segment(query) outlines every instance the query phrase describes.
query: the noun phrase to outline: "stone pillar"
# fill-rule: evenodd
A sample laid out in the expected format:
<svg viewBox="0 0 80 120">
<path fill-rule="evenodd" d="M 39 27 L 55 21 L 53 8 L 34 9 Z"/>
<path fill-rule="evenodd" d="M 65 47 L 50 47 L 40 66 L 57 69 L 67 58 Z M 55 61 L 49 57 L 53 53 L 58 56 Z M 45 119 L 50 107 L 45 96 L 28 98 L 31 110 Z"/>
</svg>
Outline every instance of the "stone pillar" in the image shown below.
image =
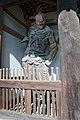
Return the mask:
<svg viewBox="0 0 80 120">
<path fill-rule="evenodd" d="M 78 100 L 79 91 L 78 89 L 78 85 L 80 81 L 80 29 L 79 20 L 76 13 L 77 7 L 77 0 L 58 0 L 58 26 L 60 41 L 60 48 L 61 66 L 61 71 L 62 89 L 62 111 L 61 116 L 62 116 L 61 120 L 77 120 L 76 115 L 80 108 L 79 109 L 80 104 Z"/>
</svg>

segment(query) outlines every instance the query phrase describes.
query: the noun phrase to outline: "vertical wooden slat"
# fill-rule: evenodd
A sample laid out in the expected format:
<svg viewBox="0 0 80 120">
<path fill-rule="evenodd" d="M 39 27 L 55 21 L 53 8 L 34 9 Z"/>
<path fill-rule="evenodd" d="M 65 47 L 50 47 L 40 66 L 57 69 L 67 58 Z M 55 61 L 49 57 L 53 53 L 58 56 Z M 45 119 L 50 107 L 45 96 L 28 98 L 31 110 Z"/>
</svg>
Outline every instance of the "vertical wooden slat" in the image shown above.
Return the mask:
<svg viewBox="0 0 80 120">
<path fill-rule="evenodd" d="M 17 112 L 19 112 L 19 95 L 20 89 L 15 89 L 16 91 L 15 90 L 17 97 Z M 16 69 L 16 77 L 18 81 L 19 78 L 19 69 Z"/>
<path fill-rule="evenodd" d="M 25 90 L 26 102 L 26 112 L 29 114 L 31 114 L 31 90 Z M 27 64 L 27 69 L 28 75 L 28 79 L 31 80 L 31 65 Z"/>
<path fill-rule="evenodd" d="M 11 87 L 9 90 L 9 109 L 12 110 L 12 96 Z M 11 79 L 11 69 L 9 69 L 9 79 Z"/>
<path fill-rule="evenodd" d="M 21 90 L 21 113 L 23 113 L 23 101 L 24 103 L 23 98 L 23 90 Z"/>
<path fill-rule="evenodd" d="M 26 104 L 25 102 L 26 106 L 26 113 L 31 114 L 31 90 L 25 90 Z"/>
<path fill-rule="evenodd" d="M 15 112 L 15 88 L 13 88 L 13 109 Z M 15 69 L 13 69 L 13 78 L 15 81 Z"/>
<path fill-rule="evenodd" d="M 2 79 L 5 79 L 5 68 L 3 68 L 3 74 Z"/>
<path fill-rule="evenodd" d="M 8 68 L 6 68 L 6 79 L 8 79 Z"/>
<path fill-rule="evenodd" d="M 36 114 L 36 91 L 33 90 L 33 113 Z"/>
<path fill-rule="evenodd" d="M 51 92 L 47 91 L 47 116 L 50 116 L 50 93 Z"/>
<path fill-rule="evenodd" d="M 6 110 L 8 110 L 8 88 L 6 88 Z M 8 78 L 8 68 L 6 68 L 6 81 Z"/>
<path fill-rule="evenodd" d="M 12 88 L 12 110 L 16 111 L 15 110 L 15 88 Z M 12 79 L 15 79 L 15 69 L 11 69 L 12 74 L 10 75 L 12 75 Z"/>
<path fill-rule="evenodd" d="M 2 88 L 2 108 L 5 109 L 5 90 L 6 89 Z M 4 79 L 5 69 L 3 67 L 3 74 L 2 79 Z"/>
<path fill-rule="evenodd" d="M 37 98 L 38 102 L 38 114 L 40 114 L 40 91 L 37 91 L 38 100 Z"/>
<path fill-rule="evenodd" d="M 55 68 L 51 67 L 51 80 L 55 81 L 54 80 L 54 69 Z"/>
<path fill-rule="evenodd" d="M 43 116 L 45 116 L 45 93 L 46 92 L 42 91 L 42 99 L 43 111 Z"/>
<path fill-rule="evenodd" d="M 56 80 L 59 80 L 59 69 L 60 68 L 56 67 Z"/>
<path fill-rule="evenodd" d="M 57 111 L 57 116 L 60 120 L 61 114 L 61 95 L 60 91 L 56 91 L 56 99 Z"/>
<path fill-rule="evenodd" d="M 18 88 L 17 90 L 17 112 L 19 112 L 19 92 L 20 92 Z"/>
<path fill-rule="evenodd" d="M 9 109 L 12 110 L 12 96 L 11 87 L 9 90 Z"/>
<path fill-rule="evenodd" d="M 2 88 L 2 108 L 5 109 L 5 90 L 6 89 Z"/>
<path fill-rule="evenodd" d="M 8 89 L 6 87 L 6 110 L 8 110 Z"/>
<path fill-rule="evenodd" d="M 13 88 L 13 109 L 15 112 L 15 88 Z"/>
<path fill-rule="evenodd" d="M 50 91 L 47 91 L 47 116 L 50 116 Z M 49 74 L 48 76 L 48 81 L 49 79 Z M 47 74 L 48 74 L 48 73 L 47 72 Z"/>
<path fill-rule="evenodd" d="M 40 114 L 40 91 L 37 91 L 37 102 L 38 106 L 37 104 L 37 110 L 39 116 Z M 37 76 L 37 80 L 41 80 L 39 78 L 39 69 L 38 66 L 36 72 Z"/>
<path fill-rule="evenodd" d="M 20 97 L 21 101 L 21 113 L 23 113 L 23 101 L 24 103 L 23 98 L 23 92 L 24 92 L 22 88 L 21 91 L 20 95 L 21 93 L 21 99 Z M 22 77 L 23 72 L 22 74 L 22 69 L 20 69 L 20 80 L 24 79 Z"/>
<path fill-rule="evenodd" d="M 11 79 L 11 73 L 12 69 L 9 69 L 9 79 Z"/>
<path fill-rule="evenodd" d="M 52 92 L 52 117 L 56 117 L 56 112 L 55 99 L 55 94 L 52 90 L 51 94 Z"/>
<path fill-rule="evenodd" d="M 24 68 L 24 80 L 26 80 L 26 74 L 27 70 L 28 69 Z"/>
</svg>

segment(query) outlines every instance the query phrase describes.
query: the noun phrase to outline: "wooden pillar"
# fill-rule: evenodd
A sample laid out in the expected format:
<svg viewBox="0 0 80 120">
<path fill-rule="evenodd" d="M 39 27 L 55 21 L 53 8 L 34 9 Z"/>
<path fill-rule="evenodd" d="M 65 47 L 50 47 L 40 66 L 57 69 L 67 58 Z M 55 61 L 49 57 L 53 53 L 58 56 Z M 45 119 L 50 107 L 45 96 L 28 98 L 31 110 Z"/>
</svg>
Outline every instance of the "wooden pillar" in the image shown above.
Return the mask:
<svg viewBox="0 0 80 120">
<path fill-rule="evenodd" d="M 1 67 L 1 61 L 2 57 L 1 59 L 2 53 L 2 25 L 3 27 L 2 22 L 2 17 L 3 19 L 2 14 L 2 9 L 0 7 L 0 69 Z M 0 110 L 2 107 L 2 91 L 0 87 Z"/>
<path fill-rule="evenodd" d="M 77 111 L 78 113 L 80 109 L 80 104 L 78 100 L 78 95 L 79 95 L 78 91 L 80 92 L 78 89 L 78 84 L 80 81 L 80 29 L 79 20 L 76 13 L 77 5 L 77 0 L 59 0 L 57 1 L 58 7 L 58 26 L 60 41 L 60 47 L 61 65 L 61 71 L 62 89 L 62 116 L 61 120 L 77 120 L 76 115 Z"/>
<path fill-rule="evenodd" d="M 0 67 L 1 69 L 1 65 L 2 53 L 2 33 L 3 21 L 3 12 L 1 6 L 0 9 Z"/>
</svg>

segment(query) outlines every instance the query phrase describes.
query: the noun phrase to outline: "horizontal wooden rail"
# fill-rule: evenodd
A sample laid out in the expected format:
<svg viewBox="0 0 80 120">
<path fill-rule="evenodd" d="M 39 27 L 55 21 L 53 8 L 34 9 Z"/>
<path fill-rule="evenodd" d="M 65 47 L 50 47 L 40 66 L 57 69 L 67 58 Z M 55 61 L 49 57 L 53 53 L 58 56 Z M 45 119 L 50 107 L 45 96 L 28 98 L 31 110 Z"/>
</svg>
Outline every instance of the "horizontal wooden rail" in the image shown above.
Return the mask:
<svg viewBox="0 0 80 120">
<path fill-rule="evenodd" d="M 28 66 L 28 69 L 26 68 L 22 70 L 23 69 L 10 69 L 6 68 L 0 69 L 0 82 L 1 96 L 1 100 L 2 104 L 1 105 L 1 109 L 19 112 L 27 114 L 42 116 L 56 118 L 60 118 L 61 116 L 61 80 L 59 80 L 59 71 L 57 67 L 55 70 L 52 66 L 51 70 L 51 74 L 49 76 L 48 69 L 42 69 L 40 72 L 39 69 L 34 69 L 36 68 L 31 69 L 31 66 Z"/>
<path fill-rule="evenodd" d="M 38 80 L 40 81 L 36 80 L 38 81 L 26 80 L 15 80 L 11 79 L 13 80 L 1 79 L 0 82 L 0 87 L 5 88 L 17 88 L 24 89 L 22 88 L 26 89 L 30 89 L 31 90 L 32 89 L 33 90 L 37 89 L 38 90 L 42 89 L 40 90 L 56 90 L 61 91 L 61 81 L 58 80 L 57 82 L 53 81 L 47 81 L 43 80 L 43 81 Z"/>
</svg>

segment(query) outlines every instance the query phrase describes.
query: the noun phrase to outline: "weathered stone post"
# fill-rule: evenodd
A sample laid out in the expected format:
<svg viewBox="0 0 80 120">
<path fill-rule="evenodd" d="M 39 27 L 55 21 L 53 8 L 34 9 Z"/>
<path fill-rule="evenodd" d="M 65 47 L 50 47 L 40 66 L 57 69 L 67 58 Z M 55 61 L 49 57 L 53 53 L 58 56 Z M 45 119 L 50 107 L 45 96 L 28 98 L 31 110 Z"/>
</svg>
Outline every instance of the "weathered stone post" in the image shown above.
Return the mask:
<svg viewBox="0 0 80 120">
<path fill-rule="evenodd" d="M 60 47 L 61 65 L 61 71 L 62 89 L 62 116 L 61 120 L 77 120 L 76 113 L 79 112 L 80 107 L 79 98 L 79 92 L 78 87 L 80 80 L 80 29 L 79 20 L 76 13 L 77 7 L 77 0 L 59 0 L 57 1 L 58 3 L 58 26 L 60 41 Z"/>
</svg>

